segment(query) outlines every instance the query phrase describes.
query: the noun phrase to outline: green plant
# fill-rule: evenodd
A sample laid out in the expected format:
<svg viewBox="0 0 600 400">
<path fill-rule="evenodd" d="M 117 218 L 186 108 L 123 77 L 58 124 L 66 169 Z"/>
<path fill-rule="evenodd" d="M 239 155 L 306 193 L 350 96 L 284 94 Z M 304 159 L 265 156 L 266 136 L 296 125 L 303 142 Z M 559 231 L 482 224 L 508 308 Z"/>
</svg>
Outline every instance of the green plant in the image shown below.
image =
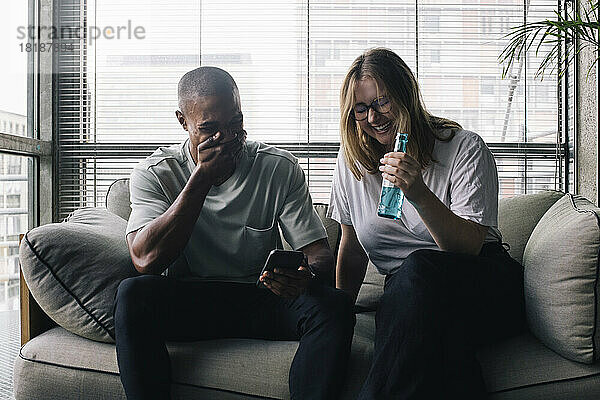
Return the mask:
<svg viewBox="0 0 600 400">
<path fill-rule="evenodd" d="M 509 75 L 515 62 L 520 62 L 519 71 L 521 68 L 523 59 L 532 46 L 537 43 L 535 50 L 536 57 L 544 45 L 550 45 L 540 64 L 535 76 L 543 79 L 548 67 L 553 74 L 558 69 L 559 77 L 563 75 L 577 53 L 586 48 L 590 47 L 597 51 L 598 47 L 598 33 L 600 25 L 596 14 L 598 10 L 598 1 L 588 0 L 589 7 L 582 13 L 576 10 L 568 11 L 564 16 L 555 10 L 556 19 L 526 23 L 511 29 L 504 37 L 510 40 L 498 58 L 500 63 L 504 64 L 502 76 L 504 78 Z M 588 75 L 598 61 L 598 55 L 588 71 Z"/>
</svg>

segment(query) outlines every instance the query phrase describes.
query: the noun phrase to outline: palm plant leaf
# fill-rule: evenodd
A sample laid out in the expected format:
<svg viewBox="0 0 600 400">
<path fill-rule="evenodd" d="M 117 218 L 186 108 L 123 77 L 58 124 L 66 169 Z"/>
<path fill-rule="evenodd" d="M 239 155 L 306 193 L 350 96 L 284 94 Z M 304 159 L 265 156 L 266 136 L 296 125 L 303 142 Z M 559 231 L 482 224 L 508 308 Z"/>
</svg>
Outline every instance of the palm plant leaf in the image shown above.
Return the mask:
<svg viewBox="0 0 600 400">
<path fill-rule="evenodd" d="M 598 48 L 598 33 L 600 25 L 596 16 L 599 4 L 597 0 L 588 0 L 589 6 L 584 13 L 573 11 L 564 16 L 555 11 L 556 19 L 548 19 L 541 21 L 531 22 L 512 28 L 510 32 L 502 37 L 508 39 L 508 43 L 499 56 L 499 61 L 503 66 L 502 77 L 505 78 L 515 63 L 522 60 L 536 43 L 535 56 L 539 55 L 543 49 L 545 53 L 539 65 L 536 76 L 542 79 L 548 70 L 552 73 L 558 71 L 559 77 L 563 75 L 577 53 L 588 47 Z M 587 75 L 598 61 L 597 57 Z"/>
</svg>

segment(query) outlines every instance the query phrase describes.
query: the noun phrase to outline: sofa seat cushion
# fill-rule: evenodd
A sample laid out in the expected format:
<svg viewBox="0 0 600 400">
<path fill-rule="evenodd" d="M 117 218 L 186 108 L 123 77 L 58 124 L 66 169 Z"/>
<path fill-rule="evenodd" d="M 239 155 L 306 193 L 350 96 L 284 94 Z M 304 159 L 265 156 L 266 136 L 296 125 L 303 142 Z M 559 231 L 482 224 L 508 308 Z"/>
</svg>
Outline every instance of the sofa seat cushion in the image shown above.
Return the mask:
<svg viewBox="0 0 600 400">
<path fill-rule="evenodd" d="M 480 349 L 477 356 L 481 364 L 485 382 L 489 392 L 497 393 L 511 391 L 515 391 L 528 387 L 562 383 L 566 384 L 570 381 L 588 378 L 595 378 L 595 392 L 600 392 L 600 363 L 590 365 L 571 361 L 562 357 L 545 346 L 530 333 L 524 333 L 520 335 Z M 577 391 L 581 388 L 576 388 L 570 395 L 562 395 L 556 398 L 568 399 L 580 398 Z"/>
<path fill-rule="evenodd" d="M 288 369 L 297 348 L 297 342 L 280 342 L 244 339 L 223 339 L 198 342 L 173 344 L 168 345 L 173 367 L 174 386 L 201 388 L 227 393 L 282 399 L 288 399 Z M 550 388 L 561 395 L 546 398 L 576 398 L 580 387 L 571 383 L 585 380 L 596 392 L 600 392 L 600 364 L 588 365 L 567 360 L 550 350 L 529 333 L 521 335 L 482 349 L 478 353 L 488 391 L 493 394 L 492 398 L 514 398 L 507 394 L 513 393 L 518 398 L 530 398 L 516 395 L 526 389 L 531 396 Z M 69 379 L 79 384 L 92 385 L 97 381 L 109 386 L 116 399 L 125 398 L 118 378 L 118 370 L 114 345 L 92 341 L 73 334 L 60 327 L 56 327 L 29 341 L 21 350 L 17 365 L 27 362 L 41 367 L 35 370 L 36 376 L 29 376 L 34 368 L 15 368 L 15 394 L 25 390 L 19 382 L 42 382 Z M 358 314 L 348 377 L 343 399 L 354 399 L 368 371 L 372 355 L 375 323 L 374 312 Z M 79 391 L 94 393 L 86 386 Z M 105 387 L 97 387 L 98 392 L 109 390 Z M 64 367 L 56 371 L 51 366 Z"/>
<path fill-rule="evenodd" d="M 565 390 L 557 397 L 562 399 L 575 398 L 579 388 L 575 387 L 571 393 L 567 381 L 589 378 L 593 378 L 595 391 L 600 393 L 600 363 L 588 365 L 567 360 L 545 346 L 530 333 L 524 333 L 518 336 L 481 348 L 477 355 L 481 365 L 488 392 L 492 394 L 515 392 L 519 393 L 524 389 L 539 385 L 540 392 L 544 390 L 541 386 L 565 383 Z M 375 312 L 357 314 L 354 341 L 361 340 L 372 343 L 375 337 Z M 518 395 L 517 398 L 530 398 Z"/>
<path fill-rule="evenodd" d="M 379 304 L 380 299 L 383 294 L 383 291 L 385 276 L 379 273 L 374 265 L 369 261 L 364 279 L 358 294 L 355 306 L 356 312 L 362 312 L 375 311 Z"/>
<path fill-rule="evenodd" d="M 297 341 L 276 341 L 245 339 L 219 339 L 213 340 L 183 343 L 171 343 L 167 345 L 171 359 L 173 383 L 180 386 L 188 385 L 254 396 L 282 399 L 289 399 L 288 380 L 289 368 L 298 346 Z M 34 338 L 22 347 L 19 359 L 41 364 L 65 367 L 83 377 L 90 372 L 118 375 L 115 346 L 111 344 L 92 341 L 73 334 L 60 327 L 56 327 Z M 353 398 L 358 390 L 367 373 L 372 352 L 372 342 L 363 338 L 357 338 L 353 344 L 350 374 L 345 398 Z M 15 390 L 19 390 L 19 381 L 32 381 L 31 377 L 23 377 L 15 376 Z M 49 380 L 50 376 L 39 376 L 37 380 Z M 26 374 L 28 370 L 24 369 L 17 373 Z"/>
</svg>

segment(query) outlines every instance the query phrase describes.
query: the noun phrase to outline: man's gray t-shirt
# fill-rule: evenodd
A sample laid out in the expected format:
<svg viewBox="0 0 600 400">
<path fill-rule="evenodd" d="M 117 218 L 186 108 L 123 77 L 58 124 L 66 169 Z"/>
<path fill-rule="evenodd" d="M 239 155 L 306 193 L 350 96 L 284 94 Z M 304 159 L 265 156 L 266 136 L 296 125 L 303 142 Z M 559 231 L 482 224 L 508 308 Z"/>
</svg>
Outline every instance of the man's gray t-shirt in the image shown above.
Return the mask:
<svg viewBox="0 0 600 400">
<path fill-rule="evenodd" d="M 377 216 L 377 211 L 381 191 L 382 173 L 370 174 L 363 169 L 363 179 L 358 181 L 348 167 L 342 151 L 340 151 L 335 169 L 328 216 L 342 224 L 353 225 L 359 241 L 369 258 L 382 274 L 393 273 L 410 253 L 420 249 L 440 250 L 414 206 L 406 198 L 403 204 L 401 220 L 397 221 Z M 501 235 L 497 227 L 498 201 L 498 179 L 496 165 L 492 154 L 481 138 L 475 133 L 464 130 L 457 130 L 453 139 L 447 142 L 436 140 L 433 151 L 434 161 L 422 173 L 424 183 L 456 215 L 489 227 L 485 242 L 501 242 Z"/>
<path fill-rule="evenodd" d="M 285 239 L 295 250 L 327 236 L 320 219 L 313 208 L 304 173 L 296 158 L 286 151 L 258 142 L 248 141 L 244 146 L 240 160 L 232 176 L 220 186 L 212 186 L 207 195 L 189 241 L 183 252 L 193 276 L 207 280 L 242 282 L 255 282 L 269 252 L 276 247 L 280 227 Z M 195 166 L 189 150 L 189 139 L 182 144 L 160 148 L 134 168 L 130 180 L 130 196 L 132 212 L 128 222 L 127 233 L 139 230 L 164 213 L 175 200 L 187 182 Z"/>
</svg>

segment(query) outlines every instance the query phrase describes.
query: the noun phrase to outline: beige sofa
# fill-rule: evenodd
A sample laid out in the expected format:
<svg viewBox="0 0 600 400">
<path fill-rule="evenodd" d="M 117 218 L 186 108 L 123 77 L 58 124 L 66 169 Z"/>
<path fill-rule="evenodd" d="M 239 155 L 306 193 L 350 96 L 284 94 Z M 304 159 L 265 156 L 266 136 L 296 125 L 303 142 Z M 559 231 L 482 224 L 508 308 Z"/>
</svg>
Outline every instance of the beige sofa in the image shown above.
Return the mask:
<svg viewBox="0 0 600 400">
<path fill-rule="evenodd" d="M 114 344 L 97 342 L 78 336 L 51 322 L 40 309 L 22 281 L 23 346 L 14 366 L 14 395 L 17 400 L 34 399 L 125 399 L 119 377 Z M 173 367 L 173 397 L 177 399 L 254 399 L 259 398 L 288 399 L 288 370 L 298 342 L 239 339 L 224 339 L 168 345 Z M 549 349 L 531 334 L 527 333 L 481 350 L 478 355 L 481 362 L 487 387 L 492 399 L 600 399 L 600 363 L 584 364 L 567 360 Z M 382 279 L 370 264 L 357 304 L 357 320 L 347 383 L 343 399 L 354 399 L 366 374 L 373 349 L 374 325 L 374 309 L 382 290 Z M 521 260 L 526 243 L 537 222 L 551 205 L 563 195 L 558 192 L 544 192 L 500 201 L 499 226 L 514 258 Z M 119 180 L 112 185 L 107 198 L 107 206 L 110 211 L 126 219 L 130 213 L 127 180 Z M 339 227 L 336 222 L 325 218 L 326 205 L 314 205 L 325 224 L 332 247 L 336 249 L 339 242 Z"/>
</svg>

